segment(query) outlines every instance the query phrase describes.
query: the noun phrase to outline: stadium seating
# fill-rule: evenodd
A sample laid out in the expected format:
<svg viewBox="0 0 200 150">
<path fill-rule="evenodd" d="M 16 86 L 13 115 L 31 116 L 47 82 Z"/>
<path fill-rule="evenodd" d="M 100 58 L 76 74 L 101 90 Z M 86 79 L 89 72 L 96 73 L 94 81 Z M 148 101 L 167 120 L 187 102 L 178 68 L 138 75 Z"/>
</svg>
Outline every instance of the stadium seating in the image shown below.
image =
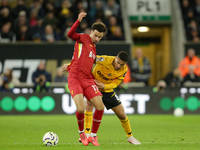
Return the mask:
<svg viewBox="0 0 200 150">
<path fill-rule="evenodd" d="M 126 40 L 123 34 L 123 30 L 121 12 L 119 1 L 111 0 L 73 0 L 60 0 L 54 1 L 46 0 L 41 2 L 40 0 L 32 0 L 28 1 L 22 0 L 17 1 L 11 0 L 12 1 L 5 0 L 0 3 L 0 11 L 2 12 L 0 15 L 0 29 L 1 27 L 0 36 L 0 43 L 22 41 L 52 41 L 47 38 L 47 32 L 51 32 L 54 41 L 66 41 L 70 42 L 70 39 L 66 35 L 73 23 L 77 18 L 79 13 L 83 11 L 87 12 L 87 15 L 81 23 L 77 31 L 83 33 L 90 33 L 90 28 L 93 22 L 98 21 L 102 21 L 107 25 L 108 31 L 103 40 Z"/>
</svg>

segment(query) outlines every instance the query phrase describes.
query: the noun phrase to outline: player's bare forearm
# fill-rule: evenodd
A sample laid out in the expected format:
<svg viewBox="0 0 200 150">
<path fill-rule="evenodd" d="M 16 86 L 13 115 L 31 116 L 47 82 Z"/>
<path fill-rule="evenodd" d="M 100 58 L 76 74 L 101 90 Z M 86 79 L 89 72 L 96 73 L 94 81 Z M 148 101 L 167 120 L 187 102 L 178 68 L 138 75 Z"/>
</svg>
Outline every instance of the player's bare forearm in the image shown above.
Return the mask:
<svg viewBox="0 0 200 150">
<path fill-rule="evenodd" d="M 99 89 L 104 89 L 105 88 L 105 84 L 95 79 L 96 80 L 94 80 L 96 84 Z"/>
<path fill-rule="evenodd" d="M 119 86 L 119 84 L 123 81 L 121 80 L 117 79 L 111 83 L 107 84 L 105 84 L 105 89 L 113 89 Z"/>
</svg>

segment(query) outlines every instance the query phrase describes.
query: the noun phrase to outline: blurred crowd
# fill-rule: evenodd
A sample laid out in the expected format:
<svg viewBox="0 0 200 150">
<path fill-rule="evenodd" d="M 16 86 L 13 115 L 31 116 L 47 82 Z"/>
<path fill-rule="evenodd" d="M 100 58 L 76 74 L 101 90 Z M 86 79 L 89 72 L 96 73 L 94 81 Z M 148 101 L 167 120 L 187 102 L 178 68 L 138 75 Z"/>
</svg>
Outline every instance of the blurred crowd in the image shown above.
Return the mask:
<svg viewBox="0 0 200 150">
<path fill-rule="evenodd" d="M 186 37 L 188 41 L 199 42 L 200 40 L 200 9 L 200 0 L 180 0 L 181 7 L 182 11 L 183 21 L 184 19 L 184 24 L 186 32 Z"/>
<path fill-rule="evenodd" d="M 38 66 L 34 72 L 33 71 L 32 75 L 33 91 L 38 92 L 47 92 L 50 88 L 51 82 L 63 83 L 67 83 L 68 81 L 67 74 L 62 72 L 61 67 L 58 67 L 56 73 L 55 77 L 52 77 L 52 74 L 46 70 L 46 65 L 44 60 L 40 61 Z M 0 75 L 0 92 L 13 92 L 13 90 L 15 86 L 19 86 L 21 82 L 20 83 L 19 79 L 14 76 L 12 72 L 12 69 L 6 69 L 6 71 Z"/>
<path fill-rule="evenodd" d="M 156 84 L 157 91 L 161 91 L 165 90 L 166 87 L 179 87 L 184 86 L 184 83 L 189 82 L 200 82 L 200 60 L 195 54 L 195 50 L 191 48 L 189 48 L 187 52 L 187 55 L 182 59 L 177 67 L 172 70 L 167 74 L 166 74 L 164 78 L 158 80 L 157 85 Z M 152 68 L 150 63 L 147 57 L 143 55 L 143 51 L 141 48 L 137 48 L 136 51 L 135 57 L 131 60 L 131 65 L 128 66 L 128 71 L 124 79 L 122 84 L 118 87 L 123 89 L 127 87 L 127 83 L 134 82 L 141 82 L 145 84 L 147 87 L 149 84 L 149 79 L 151 78 L 151 74 Z M 52 74 L 46 70 L 46 66 L 45 61 L 41 61 L 36 69 L 32 74 L 32 83 L 34 84 L 33 89 L 34 91 L 39 92 L 45 92 L 49 90 L 51 83 L 51 82 L 55 82 L 66 83 L 68 82 L 67 74 L 62 72 L 60 67 L 57 68 L 55 77 L 54 75 L 53 77 Z M 20 84 L 20 82 L 12 73 L 12 69 L 6 69 L 5 72 L 0 75 L 0 92 L 12 91 L 14 87 Z"/>
<path fill-rule="evenodd" d="M 187 50 L 187 55 L 180 61 L 179 65 L 168 73 L 162 78 L 157 81 L 156 87 L 156 91 L 163 91 L 168 87 L 179 87 L 184 86 L 185 83 L 198 82 L 200 83 L 200 59 L 196 56 L 195 51 L 192 47 Z M 149 86 L 149 80 L 151 77 L 151 72 L 152 68 L 149 61 L 147 57 L 143 55 L 143 52 L 141 48 L 137 48 L 139 49 L 136 49 L 136 53 L 135 57 L 131 60 L 131 64 L 123 82 L 123 86 L 120 87 L 122 88 L 126 87 L 126 83 L 133 82 L 141 82 L 145 83 L 145 85 Z"/>
<path fill-rule="evenodd" d="M 66 36 L 70 28 L 76 20 L 79 13 L 84 11 L 88 13 L 86 18 L 81 22 L 77 32 L 90 34 L 90 26 L 95 22 L 101 21 L 105 23 L 108 29 L 108 31 L 102 40 L 124 40 L 123 29 L 123 24 L 121 16 L 120 5 L 119 0 L 31 0 L 27 1 L 23 0 L 0 0 L 0 42 L 5 43 L 5 42 L 26 41 L 45 41 L 52 42 L 61 40 L 70 42 L 73 41 Z M 195 49 L 189 48 L 185 57 L 181 61 L 177 67 L 172 70 L 163 78 L 158 81 L 156 87 L 158 91 L 161 91 L 167 87 L 178 87 L 183 86 L 185 82 L 200 82 L 200 59 L 195 54 Z M 180 0 L 186 33 L 187 40 L 197 42 L 200 40 L 200 0 Z M 143 49 L 137 48 L 135 57 L 131 61 L 128 67 L 128 71 L 123 82 L 123 83 L 136 82 L 142 82 L 148 86 L 152 68 L 150 63 L 147 57 L 143 55 Z M 51 73 L 47 72 L 46 69 L 45 62 L 41 61 L 36 70 L 32 74 L 32 81 L 34 84 L 33 91 L 41 92 L 48 91 L 51 82 L 63 82 L 67 83 L 67 75 L 62 73 L 61 68 L 58 68 L 56 76 L 52 78 Z M 7 69 L 0 77 L 0 91 L 12 91 L 14 85 L 19 85 L 20 81 L 12 75 L 12 69 Z"/>
<path fill-rule="evenodd" d="M 124 40 L 123 29 L 123 24 L 121 16 L 120 6 L 119 1 L 115 0 L 31 0 L 27 1 L 23 0 L 0 0 L 0 43 L 12 42 L 21 41 L 45 41 L 49 42 L 60 41 L 72 41 L 66 36 L 70 28 L 76 20 L 80 12 L 87 12 L 87 17 L 83 19 L 77 31 L 77 32 L 81 33 L 85 33 L 89 34 L 91 25 L 95 22 L 102 22 L 107 25 L 108 31 L 102 40 Z"/>
<path fill-rule="evenodd" d="M 167 87 L 177 87 L 184 86 L 184 83 L 199 82 L 200 82 L 200 59 L 195 55 L 195 51 L 193 48 L 189 48 L 187 51 L 187 55 L 180 61 L 179 66 L 175 68 L 165 76 L 166 77 L 158 81 L 157 85 L 157 89 L 161 91 L 165 91 L 163 90 Z"/>
</svg>

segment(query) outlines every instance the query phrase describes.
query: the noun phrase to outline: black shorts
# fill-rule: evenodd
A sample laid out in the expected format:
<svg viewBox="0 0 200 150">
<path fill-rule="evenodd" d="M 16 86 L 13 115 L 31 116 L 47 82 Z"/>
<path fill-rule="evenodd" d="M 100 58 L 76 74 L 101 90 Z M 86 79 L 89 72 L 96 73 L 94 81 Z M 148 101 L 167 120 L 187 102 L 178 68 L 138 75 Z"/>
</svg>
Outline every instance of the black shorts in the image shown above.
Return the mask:
<svg viewBox="0 0 200 150">
<path fill-rule="evenodd" d="M 106 93 L 102 92 L 101 92 L 103 96 L 102 99 L 104 104 L 107 109 L 108 110 L 121 104 L 121 102 L 118 97 L 115 93 L 115 92 Z"/>
</svg>

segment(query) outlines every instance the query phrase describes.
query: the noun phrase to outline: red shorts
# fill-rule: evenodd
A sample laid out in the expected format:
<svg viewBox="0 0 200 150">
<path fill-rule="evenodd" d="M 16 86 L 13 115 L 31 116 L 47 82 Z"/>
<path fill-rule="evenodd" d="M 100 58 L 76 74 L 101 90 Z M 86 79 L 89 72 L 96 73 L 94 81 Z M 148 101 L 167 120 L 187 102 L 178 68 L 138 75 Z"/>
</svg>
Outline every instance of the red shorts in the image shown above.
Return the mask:
<svg viewBox="0 0 200 150">
<path fill-rule="evenodd" d="M 89 100 L 94 97 L 96 96 L 100 96 L 102 95 L 95 83 L 94 80 L 95 79 L 80 79 L 69 77 L 68 78 L 68 87 L 70 91 L 72 98 L 76 95 L 79 94 L 83 94 L 87 99 L 88 100 Z"/>
</svg>

